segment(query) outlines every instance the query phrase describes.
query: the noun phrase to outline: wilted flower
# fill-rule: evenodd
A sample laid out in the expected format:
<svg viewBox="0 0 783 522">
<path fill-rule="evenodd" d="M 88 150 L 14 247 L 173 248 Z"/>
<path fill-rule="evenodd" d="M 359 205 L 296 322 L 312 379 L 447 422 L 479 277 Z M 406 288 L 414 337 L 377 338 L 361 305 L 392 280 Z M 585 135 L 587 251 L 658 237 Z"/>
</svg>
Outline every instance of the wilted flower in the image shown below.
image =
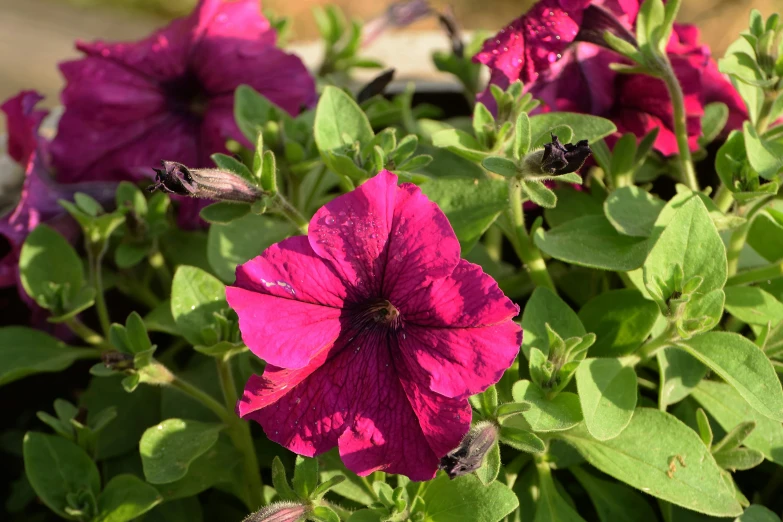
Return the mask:
<svg viewBox="0 0 783 522">
<path fill-rule="evenodd" d="M 474 60 L 488 65 L 491 70 L 491 82 L 503 87 L 520 78 L 525 84 L 525 89 L 545 103 L 545 110 L 572 111 L 599 115 L 613 120 L 621 132 L 631 132 L 642 137 L 654 128 L 659 129 L 654 148 L 665 155 L 676 154 L 678 149 L 673 129 L 672 105 L 667 89 L 661 80 L 641 75 L 619 74 L 609 68 L 610 63 L 626 61 L 623 57 L 607 48 L 602 33 L 607 30 L 629 42 L 635 41 L 632 32 L 640 4 L 639 0 L 543 0 L 485 44 Z M 727 79 L 720 75 L 707 47 L 698 44 L 698 30 L 692 26 L 676 24 L 666 50 L 684 93 L 687 127 L 691 148 L 697 149 L 704 104 L 719 101 L 725 103 L 731 111 L 726 131 L 737 128 L 746 117 L 746 111 L 739 95 Z M 486 90 L 478 99 L 492 107 L 493 99 Z"/>
<path fill-rule="evenodd" d="M 560 175 L 575 172 L 581 168 L 592 152 L 586 139 L 573 144 L 569 143 L 564 145 L 560 143 L 558 137 L 553 134 L 551 143 L 545 144 L 542 150 L 529 154 L 524 161 L 527 172 L 538 175 Z"/>
<path fill-rule="evenodd" d="M 33 91 L 24 91 L 4 102 L 0 107 L 6 116 L 8 133 L 8 153 L 24 174 L 24 181 L 16 199 L 0 218 L 0 234 L 9 242 L 9 251 L 0 261 L 0 286 L 12 286 L 18 283 L 18 257 L 23 243 L 29 233 L 40 223 L 46 222 L 67 237 L 74 238 L 78 233 L 78 227 L 57 201 L 61 199 L 72 200 L 75 193 L 80 192 L 88 194 L 103 203 L 113 201 L 116 183 L 88 183 L 60 184 L 51 179 L 48 161 L 47 142 L 38 135 L 38 128 L 47 111 L 36 110 L 35 106 L 43 97 Z"/>
<path fill-rule="evenodd" d="M 488 452 L 497 441 L 498 433 L 497 427 L 493 422 L 486 421 L 477 424 L 468 432 L 458 446 L 441 459 L 439 468 L 445 471 L 451 479 L 474 472 L 481 467 Z"/>
<path fill-rule="evenodd" d="M 471 411 L 466 398 L 497 382 L 518 353 L 522 329 L 511 320 L 519 310 L 478 266 L 460 259 L 460 245 L 445 215 L 414 184 L 397 185 L 397 176 L 385 170 L 353 191 L 332 201 L 313 215 L 307 236 L 292 237 L 267 249 L 262 255 L 238 267 L 235 285 L 226 289 L 228 303 L 238 313 L 243 340 L 253 353 L 268 362 L 263 375 L 250 377 L 237 412 L 260 423 L 269 438 L 302 455 L 314 456 L 337 446 L 347 467 L 363 476 L 377 470 L 408 475 L 413 481 L 433 478 L 441 458 L 454 448 L 469 428 Z"/>
<path fill-rule="evenodd" d="M 149 191 L 161 190 L 168 193 L 197 198 L 206 198 L 225 201 L 252 203 L 261 198 L 262 194 L 261 190 L 237 174 L 219 169 L 190 169 L 179 163 L 171 161 L 162 161 L 163 169 L 153 169 L 156 173 L 155 183 L 149 187 Z"/>
<path fill-rule="evenodd" d="M 233 118 L 234 91 L 240 84 L 248 84 L 270 100 L 292 114 L 315 101 L 314 81 L 299 58 L 284 52 L 275 46 L 276 35 L 269 22 L 260 13 L 258 0 L 200 0 L 193 13 L 140 41 L 127 43 L 78 43 L 77 48 L 85 54 L 84 58 L 63 63 L 60 67 L 67 83 L 61 98 L 65 108 L 52 149 L 58 179 L 69 182 L 82 180 L 139 178 L 149 176 L 150 168 L 164 158 L 196 167 L 209 167 L 211 154 L 224 151 L 227 138 L 245 142 Z"/>
<path fill-rule="evenodd" d="M 419 20 L 428 16 L 433 12 L 427 0 L 408 0 L 391 3 L 387 8 L 384 14 L 373 19 L 364 24 L 362 45 L 368 45 L 387 29 L 395 29 L 402 28 L 414 23 Z"/>
</svg>

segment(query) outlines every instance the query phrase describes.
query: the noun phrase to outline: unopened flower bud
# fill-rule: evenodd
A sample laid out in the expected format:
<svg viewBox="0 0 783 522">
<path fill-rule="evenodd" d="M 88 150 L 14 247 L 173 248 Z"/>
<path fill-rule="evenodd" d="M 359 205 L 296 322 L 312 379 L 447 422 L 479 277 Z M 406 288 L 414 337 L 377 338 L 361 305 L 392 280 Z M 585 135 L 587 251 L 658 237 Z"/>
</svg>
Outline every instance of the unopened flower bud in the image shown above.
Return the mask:
<svg viewBox="0 0 783 522">
<path fill-rule="evenodd" d="M 635 47 L 639 47 L 635 37 L 612 12 L 602 7 L 595 5 L 590 5 L 584 11 L 582 17 L 582 22 L 580 29 L 575 38 L 575 41 L 587 42 L 607 48 L 610 48 L 604 37 L 604 33 L 608 31 L 615 36 L 629 43 Z"/>
<path fill-rule="evenodd" d="M 217 169 L 190 169 L 179 163 L 171 161 L 162 161 L 163 169 L 152 169 L 156 171 L 155 183 L 147 189 L 152 192 L 159 189 L 169 193 L 185 196 L 226 201 L 253 203 L 263 196 L 262 191 L 240 176 L 231 172 Z"/>
<path fill-rule="evenodd" d="M 472 427 L 462 440 L 459 446 L 440 459 L 439 469 L 444 470 L 451 479 L 474 472 L 480 468 L 483 463 L 485 456 L 497 441 L 498 433 L 496 425 L 490 422 L 481 422 Z"/>
<path fill-rule="evenodd" d="M 432 10 L 427 0 L 411 0 L 409 1 L 395 2 L 390 5 L 384 14 L 371 20 L 364 25 L 363 32 L 364 37 L 361 45 L 366 46 L 378 37 L 381 33 L 390 28 L 403 28 L 431 14 Z"/>
<path fill-rule="evenodd" d="M 289 502 L 276 502 L 246 517 L 242 522 L 295 522 L 303 520 L 310 510 L 309 506 L 304 504 Z"/>
<path fill-rule="evenodd" d="M 524 162 L 523 172 L 533 176 L 554 176 L 576 172 L 591 154 L 591 150 L 586 140 L 579 141 L 575 144 L 561 144 L 556 136 L 552 134 L 552 142 L 545 145 L 543 149 L 527 155 Z"/>
<path fill-rule="evenodd" d="M 446 9 L 438 14 L 438 20 L 450 41 L 453 55 L 462 58 L 464 55 L 464 45 L 459 27 L 456 20 L 452 7 L 447 5 Z"/>
<path fill-rule="evenodd" d="M 361 104 L 365 101 L 379 94 L 383 94 L 387 86 L 393 79 L 395 73 L 395 69 L 391 68 L 386 70 L 372 80 L 364 86 L 362 88 L 357 95 L 357 102 Z"/>
</svg>

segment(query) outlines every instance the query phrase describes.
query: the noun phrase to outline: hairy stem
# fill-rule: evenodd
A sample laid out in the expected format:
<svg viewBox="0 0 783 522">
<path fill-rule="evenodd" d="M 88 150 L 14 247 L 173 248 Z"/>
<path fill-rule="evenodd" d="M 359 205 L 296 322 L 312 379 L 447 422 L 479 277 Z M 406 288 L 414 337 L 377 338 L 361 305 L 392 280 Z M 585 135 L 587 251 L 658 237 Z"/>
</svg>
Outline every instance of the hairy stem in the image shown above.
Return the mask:
<svg viewBox="0 0 783 522">
<path fill-rule="evenodd" d="M 234 445 L 244 456 L 242 463 L 243 467 L 244 483 L 247 489 L 247 497 L 251 505 L 251 509 L 257 509 L 264 504 L 262 492 L 263 485 L 259 469 L 258 460 L 251 434 L 249 424 L 243 421 L 238 417 L 232 415 L 232 419 L 228 433 Z M 230 358 L 217 358 L 217 368 L 221 387 L 227 409 L 233 411 L 236 406 L 238 398 L 235 381 L 232 370 Z"/>
<path fill-rule="evenodd" d="M 544 286 L 556 293 L 556 288 L 548 271 L 544 260 L 540 252 L 533 242 L 525 226 L 523 209 L 522 186 L 519 180 L 511 179 L 509 183 L 509 210 L 507 211 L 515 236 L 512 242 L 519 257 L 523 262 L 535 286 Z"/>
<path fill-rule="evenodd" d="M 72 317 L 72 318 L 65 320 L 64 323 L 71 331 L 87 343 L 99 347 L 103 351 L 113 349 L 100 334 L 87 326 L 77 317 Z"/>
<path fill-rule="evenodd" d="M 673 108 L 674 130 L 677 141 L 679 154 L 678 159 L 683 183 L 689 188 L 694 191 L 699 191 L 699 187 L 694 167 L 688 142 L 688 137 L 687 124 L 683 91 L 670 62 L 664 55 L 661 65 L 662 78 L 665 83 L 670 96 Z"/>
<path fill-rule="evenodd" d="M 768 281 L 769 280 L 783 276 L 783 263 L 774 263 L 769 265 L 744 271 L 728 278 L 726 286 L 732 286 L 750 284 Z"/>
<path fill-rule="evenodd" d="M 308 231 L 309 222 L 295 207 L 278 192 L 274 198 L 274 210 L 281 214 L 297 227 L 297 228 L 302 234 L 306 235 Z"/>
<path fill-rule="evenodd" d="M 739 265 L 739 257 L 745 245 L 752 221 L 753 216 L 764 207 L 770 198 L 764 197 L 748 210 L 742 209 L 737 214 L 746 218 L 746 222 L 735 229 L 730 238 L 727 250 L 728 270 L 728 275 L 730 278 L 737 273 Z"/>
<path fill-rule="evenodd" d="M 108 336 L 111 324 L 108 311 L 105 300 L 102 276 L 102 259 L 105 248 L 97 248 L 93 251 L 92 245 L 88 245 L 88 260 L 90 271 L 90 277 L 92 285 L 95 290 L 95 305 L 98 317 L 104 336 Z"/>
</svg>

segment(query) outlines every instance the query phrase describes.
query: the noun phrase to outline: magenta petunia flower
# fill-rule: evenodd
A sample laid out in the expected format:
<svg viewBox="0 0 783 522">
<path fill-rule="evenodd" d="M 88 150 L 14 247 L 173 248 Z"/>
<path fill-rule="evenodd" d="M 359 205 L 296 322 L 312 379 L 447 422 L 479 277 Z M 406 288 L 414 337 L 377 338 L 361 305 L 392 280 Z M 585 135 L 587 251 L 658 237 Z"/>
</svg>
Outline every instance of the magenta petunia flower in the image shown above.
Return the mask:
<svg viewBox="0 0 783 522">
<path fill-rule="evenodd" d="M 116 184 L 107 182 L 91 183 L 59 184 L 51 180 L 48 157 L 48 144 L 38 133 L 39 127 L 47 112 L 34 109 L 43 96 L 33 91 L 25 91 L 5 101 L 0 107 L 6 116 L 8 135 L 8 153 L 24 174 L 24 180 L 18 197 L 0 218 L 0 234 L 8 243 L 8 251 L 0 261 L 0 287 L 17 285 L 18 279 L 18 257 L 23 243 L 29 233 L 40 223 L 48 223 L 70 239 L 78 236 L 78 226 L 58 203 L 59 199 L 72 200 L 75 192 L 83 192 L 103 203 L 113 202 Z M 20 290 L 24 299 L 28 297 Z"/>
<path fill-rule="evenodd" d="M 505 87 L 518 78 L 525 83 L 525 89 L 545 103 L 544 110 L 572 111 L 599 115 L 614 120 L 620 133 L 629 132 L 642 136 L 655 128 L 660 129 L 654 148 L 665 155 L 677 154 L 677 149 L 670 98 L 663 82 L 646 76 L 618 74 L 609 68 L 609 63 L 625 61 L 622 57 L 607 48 L 594 44 L 602 41 L 603 30 L 610 29 L 622 38 L 633 39 L 632 31 L 641 2 L 637 0 L 543 0 L 485 44 L 474 60 L 489 66 L 491 70 L 490 82 Z M 704 105 L 716 101 L 725 102 L 731 111 L 726 131 L 738 128 L 748 115 L 739 95 L 729 81 L 719 73 L 707 47 L 698 43 L 698 30 L 692 26 L 675 24 L 675 30 L 666 49 L 684 92 L 689 143 L 695 150 L 701 131 L 701 119 Z M 478 99 L 492 107 L 493 101 L 487 89 Z"/>
<path fill-rule="evenodd" d="M 226 151 L 225 143 L 228 138 L 245 142 L 233 118 L 233 93 L 240 84 L 247 84 L 293 115 L 316 100 L 314 81 L 299 58 L 275 47 L 276 33 L 260 12 L 258 0 L 200 0 L 194 12 L 141 41 L 126 43 L 77 43 L 77 48 L 86 55 L 83 59 L 63 63 L 60 67 L 67 84 L 61 96 L 65 111 L 60 122 L 58 134 L 52 145 L 52 155 L 59 179 L 67 182 L 102 179 L 115 180 L 148 177 L 163 158 L 195 167 L 211 167 L 210 154 Z"/>
<path fill-rule="evenodd" d="M 308 236 L 292 237 L 267 249 L 263 254 L 238 268 L 235 286 L 227 287 L 227 301 L 238 314 L 242 336 L 250 350 L 268 363 L 262 376 L 252 376 L 238 405 L 238 414 L 261 424 L 268 437 L 297 453 L 311 457 L 337 446 L 347 467 L 362 476 L 377 470 L 404 474 L 417 481 L 433 478 L 441 458 L 460 443 L 472 420 L 467 398 L 497 382 L 516 357 L 521 341 L 521 328 L 511 320 L 519 310 L 478 266 L 460 259 L 460 245 L 445 215 L 413 184 L 398 185 L 396 176 L 384 170 L 363 185 L 323 206 L 311 219 Z"/>
</svg>

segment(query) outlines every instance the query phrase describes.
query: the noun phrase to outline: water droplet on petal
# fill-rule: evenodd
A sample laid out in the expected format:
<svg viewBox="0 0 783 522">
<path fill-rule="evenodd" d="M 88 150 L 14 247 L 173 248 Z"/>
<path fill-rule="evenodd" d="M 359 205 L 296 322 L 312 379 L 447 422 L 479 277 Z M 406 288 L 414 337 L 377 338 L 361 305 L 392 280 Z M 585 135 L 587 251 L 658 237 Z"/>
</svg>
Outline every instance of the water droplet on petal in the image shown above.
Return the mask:
<svg viewBox="0 0 783 522">
<path fill-rule="evenodd" d="M 334 224 L 335 222 L 335 221 L 334 217 L 330 215 L 325 218 L 325 224 L 330 226 Z"/>
</svg>

